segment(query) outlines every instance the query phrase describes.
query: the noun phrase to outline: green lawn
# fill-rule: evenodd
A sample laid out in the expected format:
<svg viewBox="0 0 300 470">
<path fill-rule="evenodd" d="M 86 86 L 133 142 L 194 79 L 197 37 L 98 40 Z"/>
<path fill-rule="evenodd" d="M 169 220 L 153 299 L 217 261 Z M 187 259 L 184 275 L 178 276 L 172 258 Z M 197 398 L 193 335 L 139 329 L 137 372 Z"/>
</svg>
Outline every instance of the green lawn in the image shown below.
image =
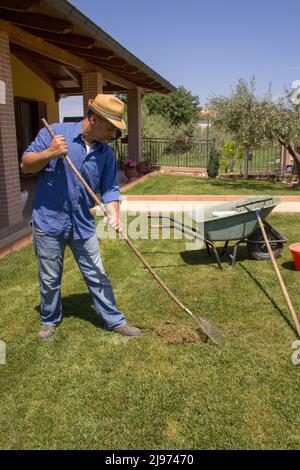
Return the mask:
<svg viewBox="0 0 300 470">
<path fill-rule="evenodd" d="M 141 195 L 139 194 L 148 195 L 185 194 L 189 195 L 216 194 L 234 194 L 247 195 L 254 194 L 289 195 L 300 195 L 300 189 L 292 189 L 279 182 L 275 183 L 271 181 L 257 180 L 244 180 L 222 179 L 205 179 L 197 177 L 187 176 L 181 176 L 165 174 L 159 174 L 150 177 L 128 190 L 123 194 Z"/>
<path fill-rule="evenodd" d="M 256 262 L 245 258 L 245 249 L 241 249 L 238 263 L 234 269 L 220 271 L 204 252 L 185 251 L 185 241 L 177 240 L 136 241 L 137 245 L 161 277 L 186 305 L 195 313 L 208 316 L 223 332 L 227 340 L 223 348 L 200 342 L 176 345 L 169 345 L 153 331 L 167 321 L 194 327 L 193 322 L 180 311 L 165 294 L 122 241 L 105 240 L 102 244 L 104 262 L 114 287 L 119 307 L 125 311 L 129 321 L 143 328 L 143 335 L 132 340 L 100 329 L 83 281 L 69 251 L 66 256 L 63 283 L 64 319 L 52 342 L 38 342 L 36 336 L 39 325 L 38 306 L 39 302 L 36 260 L 29 246 L 5 258 L 0 265 L 1 286 L 0 337 L 7 344 L 7 365 L 0 365 L 0 449 L 298 449 L 300 444 L 299 383 L 299 367 L 291 363 L 292 343 L 296 338 L 285 302 L 269 262 Z M 299 272 L 294 271 L 289 251 L 286 246 L 279 263 L 297 311 L 300 312 Z M 268 219 L 293 242 L 299 241 L 300 217 L 274 216 Z"/>
</svg>

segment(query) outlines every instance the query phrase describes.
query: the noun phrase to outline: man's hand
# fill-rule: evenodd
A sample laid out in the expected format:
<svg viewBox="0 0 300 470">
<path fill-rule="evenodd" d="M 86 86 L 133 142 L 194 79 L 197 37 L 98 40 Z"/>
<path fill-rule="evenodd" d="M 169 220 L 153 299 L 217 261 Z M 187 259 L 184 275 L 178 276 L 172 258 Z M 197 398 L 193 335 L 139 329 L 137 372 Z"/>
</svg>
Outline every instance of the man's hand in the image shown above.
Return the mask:
<svg viewBox="0 0 300 470">
<path fill-rule="evenodd" d="M 67 144 L 64 136 L 58 135 L 53 138 L 50 145 L 47 149 L 40 152 L 30 152 L 25 155 L 22 160 L 21 164 L 21 168 L 24 174 L 29 173 L 37 173 L 47 166 L 51 159 L 57 159 L 63 156 L 67 153 Z"/>
<path fill-rule="evenodd" d="M 67 148 L 67 144 L 64 136 L 60 135 L 56 135 L 51 142 L 49 149 L 48 147 L 49 156 L 52 158 L 59 158 L 66 154 L 68 150 Z"/>
<path fill-rule="evenodd" d="M 109 216 L 104 218 L 103 221 L 105 224 L 108 223 L 110 227 L 116 231 L 116 232 L 120 232 L 123 230 L 123 226 L 120 215 L 120 205 L 119 201 L 113 201 L 106 205 Z"/>
</svg>

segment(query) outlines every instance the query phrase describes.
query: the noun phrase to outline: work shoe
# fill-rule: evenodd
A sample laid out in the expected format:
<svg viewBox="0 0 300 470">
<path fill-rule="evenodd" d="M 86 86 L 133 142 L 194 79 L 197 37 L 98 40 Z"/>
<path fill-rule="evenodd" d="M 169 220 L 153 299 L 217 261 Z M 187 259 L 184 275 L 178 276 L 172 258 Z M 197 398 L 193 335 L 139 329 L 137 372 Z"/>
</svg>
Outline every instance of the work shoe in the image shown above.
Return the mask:
<svg viewBox="0 0 300 470">
<path fill-rule="evenodd" d="M 55 325 L 50 325 L 42 324 L 38 334 L 38 338 L 42 340 L 47 340 L 53 337 L 54 335 L 55 329 Z"/>
<path fill-rule="evenodd" d="M 140 329 L 129 324 L 124 324 L 124 325 L 117 327 L 112 330 L 113 331 L 126 336 L 139 336 L 141 335 L 141 331 Z"/>
</svg>

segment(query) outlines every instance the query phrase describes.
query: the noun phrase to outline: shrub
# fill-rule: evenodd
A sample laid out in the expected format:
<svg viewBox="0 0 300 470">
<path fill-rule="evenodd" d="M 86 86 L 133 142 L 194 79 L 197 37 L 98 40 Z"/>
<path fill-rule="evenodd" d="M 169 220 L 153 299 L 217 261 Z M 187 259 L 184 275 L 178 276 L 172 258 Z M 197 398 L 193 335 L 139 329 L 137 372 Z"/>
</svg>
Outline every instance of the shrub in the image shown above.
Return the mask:
<svg viewBox="0 0 300 470">
<path fill-rule="evenodd" d="M 235 163 L 239 161 L 241 166 L 241 163 L 244 156 L 244 147 L 237 142 L 228 140 L 225 140 L 224 143 L 223 148 L 222 157 L 220 160 L 220 165 L 222 169 L 224 169 L 225 173 L 227 173 L 228 169 L 233 173 L 234 169 Z"/>
<path fill-rule="evenodd" d="M 207 168 L 207 172 L 208 176 L 213 178 L 217 176 L 218 174 L 220 163 L 219 161 L 220 155 L 219 151 L 214 147 L 210 149 L 210 155 Z"/>
</svg>

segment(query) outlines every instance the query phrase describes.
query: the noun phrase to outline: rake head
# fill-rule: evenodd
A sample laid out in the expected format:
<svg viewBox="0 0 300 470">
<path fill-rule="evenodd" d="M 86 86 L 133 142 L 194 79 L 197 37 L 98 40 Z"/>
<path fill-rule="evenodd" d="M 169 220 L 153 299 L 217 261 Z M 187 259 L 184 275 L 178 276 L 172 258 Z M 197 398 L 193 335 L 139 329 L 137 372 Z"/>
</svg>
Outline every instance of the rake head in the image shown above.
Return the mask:
<svg viewBox="0 0 300 470">
<path fill-rule="evenodd" d="M 215 343 L 219 345 L 223 345 L 225 341 L 225 339 L 223 333 L 208 320 L 207 318 L 203 317 L 194 317 L 195 321 L 196 321 L 200 328 L 208 338 L 209 338 Z"/>
</svg>

